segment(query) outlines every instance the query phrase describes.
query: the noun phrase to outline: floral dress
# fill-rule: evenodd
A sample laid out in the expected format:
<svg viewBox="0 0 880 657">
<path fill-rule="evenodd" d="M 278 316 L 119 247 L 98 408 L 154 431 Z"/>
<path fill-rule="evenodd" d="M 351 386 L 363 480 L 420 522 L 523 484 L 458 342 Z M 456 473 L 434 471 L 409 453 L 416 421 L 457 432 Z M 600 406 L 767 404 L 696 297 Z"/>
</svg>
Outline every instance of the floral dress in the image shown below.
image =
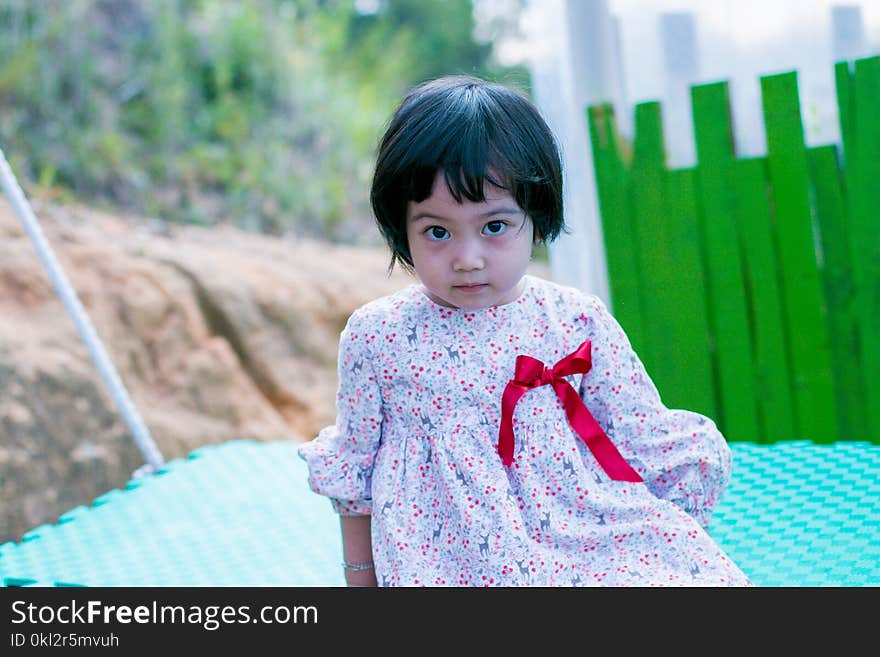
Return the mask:
<svg viewBox="0 0 880 657">
<path fill-rule="evenodd" d="M 339 339 L 337 420 L 298 450 L 308 464 L 310 489 L 329 498 L 339 515 L 372 514 L 372 547 L 379 586 L 750 586 L 751 582 L 704 530 L 730 476 L 731 450 L 711 419 L 690 411 L 667 409 L 621 328 L 598 297 L 527 274 L 523 293 L 513 302 L 474 311 L 443 307 L 430 300 L 416 283 L 354 311 Z M 592 368 L 586 373 L 565 377 L 641 482 L 611 480 L 584 441 L 574 432 L 552 385 L 533 388 L 520 397 L 513 414 L 514 460 L 506 467 L 497 453 L 503 395 L 520 353 L 552 366 L 587 340 L 591 341 Z"/>
</svg>

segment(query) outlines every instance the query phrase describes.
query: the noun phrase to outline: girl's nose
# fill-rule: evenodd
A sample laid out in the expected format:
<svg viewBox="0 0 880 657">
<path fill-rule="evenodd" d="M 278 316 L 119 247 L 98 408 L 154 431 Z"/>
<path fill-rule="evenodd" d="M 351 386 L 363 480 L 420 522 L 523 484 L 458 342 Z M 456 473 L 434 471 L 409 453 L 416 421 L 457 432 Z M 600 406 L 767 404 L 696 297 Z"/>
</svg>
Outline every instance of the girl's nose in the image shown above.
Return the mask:
<svg viewBox="0 0 880 657">
<path fill-rule="evenodd" d="M 457 272 L 477 271 L 482 270 L 485 266 L 485 260 L 480 245 L 474 241 L 465 241 L 456 252 L 453 262 L 453 269 Z"/>
</svg>

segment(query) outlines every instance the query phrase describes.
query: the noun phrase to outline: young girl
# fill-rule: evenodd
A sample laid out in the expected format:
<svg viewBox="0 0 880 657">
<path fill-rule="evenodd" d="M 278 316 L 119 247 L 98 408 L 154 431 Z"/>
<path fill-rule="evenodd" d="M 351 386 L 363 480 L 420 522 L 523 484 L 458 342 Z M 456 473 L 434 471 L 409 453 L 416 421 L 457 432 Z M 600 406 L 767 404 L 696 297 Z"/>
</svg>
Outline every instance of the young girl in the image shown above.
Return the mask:
<svg viewBox="0 0 880 657">
<path fill-rule="evenodd" d="M 349 586 L 747 586 L 752 584 L 704 530 L 729 478 L 732 452 L 712 421 L 693 412 L 667 409 L 620 326 L 597 297 L 526 274 L 534 243 L 555 239 L 563 228 L 561 157 L 552 133 L 532 103 L 515 89 L 469 77 L 444 77 L 414 88 L 398 107 L 380 145 L 371 196 L 375 217 L 396 262 L 417 276 L 419 282 L 354 311 L 339 339 L 337 421 L 298 450 L 309 466 L 311 489 L 330 498 L 341 519 L 344 566 Z"/>
</svg>

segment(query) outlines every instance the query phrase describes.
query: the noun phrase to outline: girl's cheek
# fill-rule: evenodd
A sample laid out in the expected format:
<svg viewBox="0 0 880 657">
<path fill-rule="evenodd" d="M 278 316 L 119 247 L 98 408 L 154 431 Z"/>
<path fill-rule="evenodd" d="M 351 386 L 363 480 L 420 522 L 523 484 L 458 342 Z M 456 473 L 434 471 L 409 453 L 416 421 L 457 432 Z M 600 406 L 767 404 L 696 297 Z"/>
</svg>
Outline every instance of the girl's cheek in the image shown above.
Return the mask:
<svg viewBox="0 0 880 657">
<path fill-rule="evenodd" d="M 497 247 L 506 248 L 514 244 L 521 242 L 523 237 L 521 234 L 513 231 L 509 231 L 493 240 Z"/>
</svg>

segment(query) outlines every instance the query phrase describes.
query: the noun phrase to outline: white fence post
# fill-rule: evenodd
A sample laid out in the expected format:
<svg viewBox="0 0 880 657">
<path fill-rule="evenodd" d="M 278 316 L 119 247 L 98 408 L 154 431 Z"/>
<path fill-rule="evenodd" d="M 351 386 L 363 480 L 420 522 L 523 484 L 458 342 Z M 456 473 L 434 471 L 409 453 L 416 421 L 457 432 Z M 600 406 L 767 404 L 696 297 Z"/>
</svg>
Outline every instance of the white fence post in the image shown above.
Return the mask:
<svg viewBox="0 0 880 657">
<path fill-rule="evenodd" d="M 863 24 L 861 7 L 857 5 L 835 5 L 831 6 L 832 58 L 834 62 L 846 60 L 848 61 L 869 55 Z"/>
<path fill-rule="evenodd" d="M 535 40 L 546 47 L 534 49 L 530 63 L 535 101 L 558 137 L 562 149 L 565 172 L 564 197 L 567 223 L 571 233 L 563 235 L 548 247 L 551 273 L 556 281 L 595 294 L 610 304 L 607 270 L 586 114 L 588 104 L 609 101 L 617 108 L 623 107 L 621 71 L 616 26 L 609 12 L 607 0 L 530 0 L 532 16 L 541 19 L 535 21 Z"/>
<path fill-rule="evenodd" d="M 660 16 L 661 53 L 664 62 L 665 76 L 665 95 L 661 102 L 665 146 L 670 167 L 691 166 L 695 164 L 696 154 L 691 113 L 690 87 L 699 77 L 699 59 L 696 34 L 696 22 L 693 14 L 688 12 L 662 12 Z"/>
</svg>

